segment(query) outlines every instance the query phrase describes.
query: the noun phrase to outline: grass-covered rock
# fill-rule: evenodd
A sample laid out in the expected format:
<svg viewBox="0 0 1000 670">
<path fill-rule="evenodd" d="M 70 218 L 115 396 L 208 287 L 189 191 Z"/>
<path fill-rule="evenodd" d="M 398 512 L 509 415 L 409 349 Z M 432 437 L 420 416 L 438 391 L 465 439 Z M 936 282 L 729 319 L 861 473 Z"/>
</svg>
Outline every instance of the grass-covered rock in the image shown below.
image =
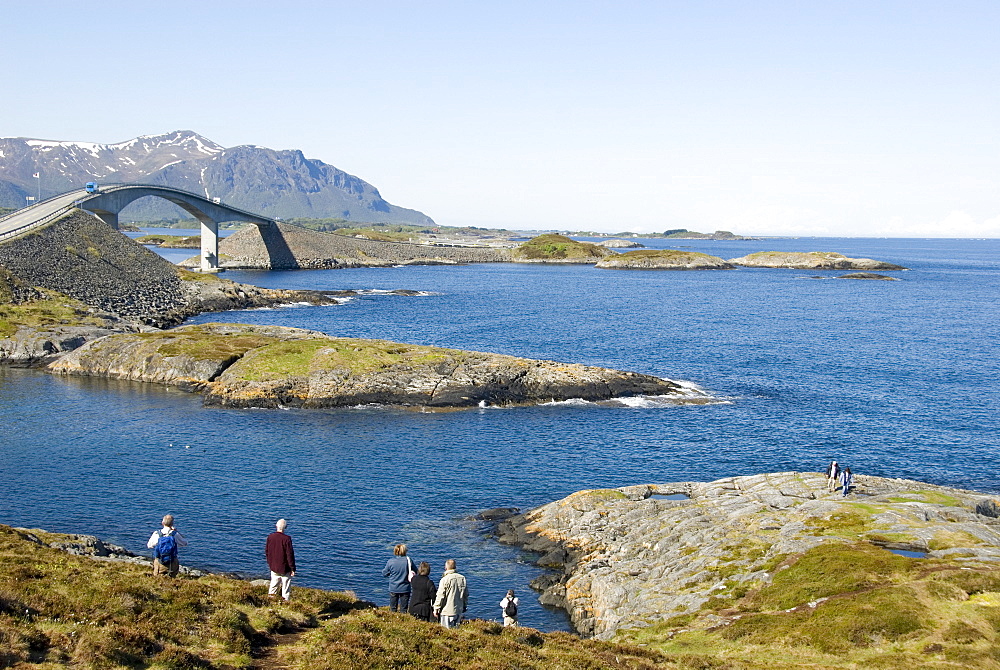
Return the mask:
<svg viewBox="0 0 1000 670">
<path fill-rule="evenodd" d="M 577 241 L 563 235 L 555 234 L 545 234 L 535 237 L 523 243 L 513 250 L 512 254 L 514 262 L 588 263 L 594 263 L 614 252 L 597 244 Z"/>
<path fill-rule="evenodd" d="M 640 249 L 607 256 L 597 263 L 595 267 L 608 269 L 695 270 L 720 269 L 733 269 L 733 265 L 718 257 L 698 252 L 675 250 Z"/>
<path fill-rule="evenodd" d="M 92 342 L 52 363 L 48 369 L 54 373 L 99 376 L 173 384 L 205 392 L 207 403 L 239 407 L 267 407 L 288 406 L 312 408 L 380 404 L 434 407 L 469 407 L 482 403 L 511 405 L 577 398 L 597 400 L 644 394 L 686 396 L 677 383 L 647 375 L 595 367 L 377 340 L 331 337 L 317 332 L 291 328 L 229 324 L 204 324 L 154 332 L 116 335 Z"/>
<path fill-rule="evenodd" d="M 789 472 L 722 479 L 707 483 L 685 482 L 582 491 L 501 522 L 498 537 L 540 555 L 539 563 L 562 572 L 539 581 L 543 602 L 565 607 L 577 629 L 600 638 L 647 644 L 669 654 L 692 654 L 710 668 L 717 658 L 739 659 L 738 667 L 818 667 L 923 667 L 939 651 L 942 659 L 975 658 L 971 667 L 1000 667 L 1000 600 L 1000 504 L 989 495 L 908 481 L 858 475 L 848 496 L 828 491 L 823 475 Z M 926 554 L 926 558 L 911 558 L 890 553 L 893 548 Z"/>
</svg>

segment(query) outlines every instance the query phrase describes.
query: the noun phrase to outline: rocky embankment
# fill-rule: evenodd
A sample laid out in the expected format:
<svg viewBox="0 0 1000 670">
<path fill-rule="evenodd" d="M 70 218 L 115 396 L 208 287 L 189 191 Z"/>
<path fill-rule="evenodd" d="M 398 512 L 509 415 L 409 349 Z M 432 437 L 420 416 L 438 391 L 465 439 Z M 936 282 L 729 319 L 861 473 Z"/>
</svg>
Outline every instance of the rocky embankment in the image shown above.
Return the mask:
<svg viewBox="0 0 1000 670">
<path fill-rule="evenodd" d="M 45 362 L 88 341 L 114 333 L 133 332 L 171 326 L 202 312 L 250 308 L 297 302 L 336 304 L 334 296 L 308 291 L 273 290 L 235 283 L 219 277 L 184 271 L 86 213 L 76 211 L 39 230 L 0 244 L 0 363 L 33 365 Z"/>
<path fill-rule="evenodd" d="M 631 251 L 602 258 L 596 265 L 597 268 L 616 269 L 674 270 L 733 269 L 733 265 L 718 257 L 703 253 L 677 250 L 650 250 Z"/>
<path fill-rule="evenodd" d="M 707 483 L 687 482 L 582 491 L 502 522 L 497 529 L 499 540 L 540 554 L 539 564 L 560 571 L 535 581 L 543 603 L 566 608 L 578 632 L 607 640 L 620 630 L 640 628 L 680 617 L 706 617 L 704 625 L 718 628 L 742 616 L 719 605 L 761 588 L 805 552 L 829 542 L 921 552 L 941 565 L 1000 566 L 1000 504 L 988 495 L 905 480 L 858 475 L 848 496 L 828 491 L 825 478 L 819 473 L 786 472 L 724 479 Z"/>
<path fill-rule="evenodd" d="M 850 258 L 836 252 L 759 252 L 728 260 L 731 264 L 745 267 L 820 270 L 861 270 L 865 271 L 880 270 L 906 270 L 907 268 L 887 262 L 863 258 Z"/>
<path fill-rule="evenodd" d="M 235 407 L 293 407 L 316 408 L 379 404 L 440 408 L 491 405 L 514 405 L 580 398 L 593 401 L 640 395 L 676 396 L 679 402 L 690 399 L 689 393 L 677 383 L 651 376 L 601 368 L 375 340 L 337 338 L 302 329 L 231 324 L 207 324 L 154 332 L 114 335 L 87 343 L 48 366 L 53 373 L 107 377 L 170 384 L 204 393 L 207 404 Z"/>
<path fill-rule="evenodd" d="M 439 246 L 370 240 L 314 231 L 298 226 L 279 222 L 273 226 L 263 228 L 248 226 L 236 233 L 220 240 L 220 263 L 227 268 L 282 269 L 333 269 L 363 267 L 386 267 L 402 264 L 449 264 L 492 262 L 509 262 L 511 258 L 509 249 Z"/>
</svg>

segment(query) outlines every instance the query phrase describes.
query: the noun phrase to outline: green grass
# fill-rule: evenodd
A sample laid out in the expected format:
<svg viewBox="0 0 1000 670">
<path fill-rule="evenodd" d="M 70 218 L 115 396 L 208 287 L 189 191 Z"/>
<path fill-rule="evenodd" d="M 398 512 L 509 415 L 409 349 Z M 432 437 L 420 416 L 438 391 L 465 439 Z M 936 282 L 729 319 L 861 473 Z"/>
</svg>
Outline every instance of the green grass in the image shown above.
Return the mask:
<svg viewBox="0 0 1000 670">
<path fill-rule="evenodd" d="M 723 259 L 703 253 L 699 252 L 665 249 L 660 250 L 656 249 L 640 249 L 625 252 L 618 255 L 624 259 L 662 259 L 677 263 L 707 262 L 712 263 L 724 263 Z"/>
<path fill-rule="evenodd" d="M 252 381 L 265 381 L 295 377 L 306 377 L 314 370 L 340 370 L 352 374 L 362 374 L 398 366 L 433 365 L 439 363 L 458 364 L 466 354 L 462 351 L 396 343 L 387 341 L 346 338 L 318 338 L 292 341 L 278 342 L 260 348 L 244 358 L 231 369 L 230 373 L 237 378 Z"/>
<path fill-rule="evenodd" d="M 49 327 L 63 325 L 93 325 L 102 326 L 108 324 L 105 319 L 95 316 L 92 309 L 84 303 L 53 291 L 44 291 L 45 298 L 15 305 L 10 303 L 0 304 L 0 336 L 9 337 L 16 333 L 19 326 L 42 329 Z"/>
<path fill-rule="evenodd" d="M 918 502 L 957 507 L 962 507 L 961 501 L 957 498 L 939 491 L 923 490 L 905 491 L 888 497 L 888 500 L 895 503 L 906 502 Z"/>
<path fill-rule="evenodd" d="M 566 236 L 555 234 L 543 234 L 523 243 L 514 250 L 514 257 L 526 260 L 554 260 L 591 259 L 596 261 L 612 252 L 596 244 L 576 241 Z"/>
<path fill-rule="evenodd" d="M 293 601 L 275 605 L 266 600 L 266 587 L 252 587 L 249 582 L 218 576 L 171 579 L 151 576 L 149 568 L 121 562 L 99 562 L 28 541 L 10 527 L 0 525 L 0 667 L 49 669 L 63 667 L 104 669 L 123 668 L 231 670 L 251 667 L 280 632 L 300 631 L 257 667 L 283 667 L 291 670 L 412 668 L 416 670 L 467 669 L 592 669 L 649 670 L 679 667 L 658 652 L 631 646 L 583 640 L 565 633 L 543 633 L 527 628 L 505 629 L 495 622 L 471 621 L 454 631 L 359 602 L 352 594 L 293 587 Z M 45 543 L 65 537 L 33 531 Z"/>
</svg>

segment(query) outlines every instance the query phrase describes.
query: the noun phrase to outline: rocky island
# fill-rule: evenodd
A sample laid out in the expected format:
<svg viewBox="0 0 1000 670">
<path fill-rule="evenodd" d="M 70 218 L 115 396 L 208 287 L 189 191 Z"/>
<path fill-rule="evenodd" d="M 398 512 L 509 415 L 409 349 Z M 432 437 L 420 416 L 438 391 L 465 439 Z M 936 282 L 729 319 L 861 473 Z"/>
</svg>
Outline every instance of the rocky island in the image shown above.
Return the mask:
<svg viewBox="0 0 1000 670">
<path fill-rule="evenodd" d="M 821 270 L 906 270 L 907 268 L 887 262 L 862 258 L 849 258 L 841 254 L 833 252 L 786 252 L 769 251 L 753 253 L 739 258 L 729 259 L 730 264 L 746 267 Z"/>
<path fill-rule="evenodd" d="M 596 264 L 596 268 L 617 269 L 674 270 L 688 270 L 733 269 L 733 265 L 718 257 L 703 253 L 677 250 L 663 250 L 643 249 L 617 254 L 603 258 Z"/>
<path fill-rule="evenodd" d="M 513 262 L 534 263 L 567 263 L 594 264 L 603 258 L 615 253 L 607 248 L 600 245 L 587 242 L 581 242 L 559 234 L 544 234 L 535 237 L 523 243 L 511 252 Z"/>
<path fill-rule="evenodd" d="M 995 496 L 907 480 L 858 475 L 848 496 L 829 491 L 820 473 L 784 472 L 697 482 L 654 484 L 582 491 L 501 522 L 498 538 L 536 553 L 540 564 L 558 571 L 537 581 L 544 602 L 566 608 L 577 630 L 602 639 L 641 642 L 669 653 L 696 653 L 703 661 L 724 656 L 741 660 L 734 667 L 839 667 L 844 660 L 856 667 L 883 667 L 995 667 L 991 655 L 1000 650 L 1000 502 Z"/>
<path fill-rule="evenodd" d="M 292 407 L 315 408 L 379 404 L 438 408 L 489 405 L 514 405 L 580 398 L 591 401 L 639 395 L 669 395 L 683 401 L 691 396 L 677 383 L 651 376 L 594 367 L 384 341 L 331 337 L 317 332 L 293 328 L 231 324 L 205 324 L 149 333 L 117 334 L 89 342 L 47 366 L 53 373 L 96 376 L 169 384 L 204 393 L 206 404 L 234 407 Z"/>
</svg>

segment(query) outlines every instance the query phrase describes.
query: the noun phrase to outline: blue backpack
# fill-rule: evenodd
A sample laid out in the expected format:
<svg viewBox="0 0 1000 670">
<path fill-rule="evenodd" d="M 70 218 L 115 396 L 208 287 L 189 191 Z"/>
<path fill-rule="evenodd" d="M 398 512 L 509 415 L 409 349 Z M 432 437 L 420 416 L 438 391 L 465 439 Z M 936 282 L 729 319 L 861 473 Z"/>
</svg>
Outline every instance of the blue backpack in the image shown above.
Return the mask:
<svg viewBox="0 0 1000 670">
<path fill-rule="evenodd" d="M 177 544 L 173 533 L 168 534 L 164 534 L 160 531 L 161 535 L 157 542 L 152 555 L 163 564 L 168 564 L 177 558 Z"/>
</svg>

